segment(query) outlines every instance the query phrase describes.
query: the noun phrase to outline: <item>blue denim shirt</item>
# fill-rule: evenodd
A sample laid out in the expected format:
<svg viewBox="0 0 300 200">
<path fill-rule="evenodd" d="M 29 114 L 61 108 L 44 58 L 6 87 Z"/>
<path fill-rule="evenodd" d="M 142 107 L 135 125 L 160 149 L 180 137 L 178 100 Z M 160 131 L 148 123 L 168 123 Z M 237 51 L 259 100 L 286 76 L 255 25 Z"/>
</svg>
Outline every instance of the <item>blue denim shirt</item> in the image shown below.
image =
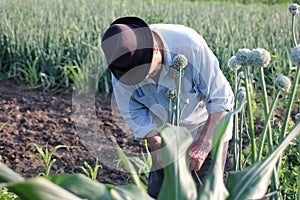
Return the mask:
<svg viewBox="0 0 300 200">
<path fill-rule="evenodd" d="M 169 90 L 176 88 L 176 79 L 171 73 L 173 57 L 178 54 L 182 54 L 186 56 L 189 62 L 184 69 L 184 75 L 181 86 L 181 93 L 182 93 L 180 105 L 181 112 L 180 125 L 186 127 L 195 136 L 200 125 L 204 124 L 209 114 L 228 110 L 232 110 L 234 103 L 233 93 L 229 84 L 219 67 L 218 60 L 209 48 L 203 38 L 194 30 L 181 25 L 161 24 L 156 24 L 149 27 L 158 34 L 162 39 L 166 50 L 164 54 L 165 59 L 158 82 L 155 82 L 152 78 L 147 78 L 139 84 L 133 85 L 126 85 L 118 81 L 112 74 L 112 81 L 114 90 L 114 94 L 118 108 L 123 118 L 133 131 L 136 139 L 145 137 L 151 131 L 157 129 L 165 123 L 168 123 L 168 102 L 166 95 Z M 186 103 L 188 98 L 189 104 Z M 229 137 L 231 133 L 228 133 Z"/>
</svg>

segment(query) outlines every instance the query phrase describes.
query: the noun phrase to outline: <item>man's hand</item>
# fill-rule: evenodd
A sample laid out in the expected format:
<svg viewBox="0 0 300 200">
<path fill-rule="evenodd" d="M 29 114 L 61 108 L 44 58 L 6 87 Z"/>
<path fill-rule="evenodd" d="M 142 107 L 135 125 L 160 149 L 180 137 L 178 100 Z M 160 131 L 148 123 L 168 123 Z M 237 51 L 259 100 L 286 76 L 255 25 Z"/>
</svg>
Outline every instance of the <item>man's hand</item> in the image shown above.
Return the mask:
<svg viewBox="0 0 300 200">
<path fill-rule="evenodd" d="M 228 112 L 224 111 L 222 112 L 211 114 L 209 115 L 205 125 L 199 137 L 192 145 L 189 153 L 190 169 L 190 170 L 194 170 L 199 171 L 207 156 L 211 150 L 212 149 L 213 137 L 213 133 L 216 127 L 220 120 L 227 113 Z"/>
<path fill-rule="evenodd" d="M 194 171 L 199 171 L 205 160 L 207 156 L 206 152 L 203 152 L 201 149 L 201 144 L 193 143 L 190 150 L 189 154 L 190 168 L 191 171 L 196 170 Z"/>
<path fill-rule="evenodd" d="M 163 162 L 162 161 L 160 149 L 162 141 L 162 140 L 161 136 L 159 136 L 157 131 L 151 131 L 148 135 L 147 133 L 147 138 L 150 146 L 152 150 L 153 151 L 157 162 L 160 167 L 163 166 Z"/>
</svg>

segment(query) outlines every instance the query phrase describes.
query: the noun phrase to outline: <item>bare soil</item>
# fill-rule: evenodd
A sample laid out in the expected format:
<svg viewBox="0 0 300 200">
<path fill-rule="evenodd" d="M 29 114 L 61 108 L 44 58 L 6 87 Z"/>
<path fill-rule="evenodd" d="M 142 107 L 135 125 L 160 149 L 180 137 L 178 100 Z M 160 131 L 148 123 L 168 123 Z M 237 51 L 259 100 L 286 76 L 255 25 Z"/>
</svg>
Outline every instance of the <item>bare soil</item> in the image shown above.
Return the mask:
<svg viewBox="0 0 300 200">
<path fill-rule="evenodd" d="M 65 145 L 69 147 L 69 151 L 63 148 L 59 149 L 53 156 L 56 161 L 51 170 L 50 174 L 73 173 L 83 173 L 81 166 L 84 166 L 84 162 L 88 163 L 93 167 L 96 161 L 97 153 L 91 151 L 94 150 L 86 145 L 87 141 L 82 140 L 80 133 L 83 129 L 75 123 L 74 116 L 74 109 L 72 106 L 72 94 L 66 92 L 62 90 L 54 93 L 43 93 L 41 89 L 25 89 L 23 82 L 15 80 L 8 80 L 0 82 L 0 126 L 5 126 L 0 132 L 0 154 L 2 158 L 1 162 L 25 178 L 33 177 L 45 171 L 44 167 L 32 154 L 38 155 L 36 148 L 29 143 L 37 143 L 45 150 L 47 143 L 50 150 L 59 145 Z M 94 126 L 103 133 L 114 135 L 120 147 L 126 152 L 140 152 L 144 149 L 144 145 L 139 141 L 134 140 L 133 136 L 128 127 L 120 120 L 120 116 L 115 115 L 112 111 L 109 97 L 104 97 L 100 94 L 96 94 L 94 107 L 96 115 Z M 108 165 L 99 161 L 103 168 L 100 171 L 97 177 L 99 182 L 117 185 L 126 184 L 130 182 L 128 173 L 116 167 Z M 115 151 L 110 151 L 115 155 L 110 158 L 107 154 L 105 158 L 113 160 L 117 156 Z M 93 135 L 90 133 L 93 141 Z M 111 144 L 109 147 L 113 148 Z"/>
</svg>

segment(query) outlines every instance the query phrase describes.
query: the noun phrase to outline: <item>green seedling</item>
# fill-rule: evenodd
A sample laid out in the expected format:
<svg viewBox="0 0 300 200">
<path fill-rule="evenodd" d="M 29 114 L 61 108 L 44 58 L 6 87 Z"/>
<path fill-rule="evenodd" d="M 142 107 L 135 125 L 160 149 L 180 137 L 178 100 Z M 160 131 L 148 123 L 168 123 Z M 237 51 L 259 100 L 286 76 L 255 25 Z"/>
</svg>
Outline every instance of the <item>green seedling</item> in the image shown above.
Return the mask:
<svg viewBox="0 0 300 200">
<path fill-rule="evenodd" d="M 38 175 L 49 176 L 52 165 L 56 162 L 56 159 L 53 159 L 52 157 L 55 152 L 59 149 L 62 148 L 66 148 L 69 152 L 70 150 L 68 149 L 70 148 L 65 145 L 58 145 L 54 147 L 51 151 L 49 150 L 48 143 L 46 143 L 46 146 L 44 151 L 41 146 L 39 144 L 35 143 L 30 143 L 26 146 L 32 145 L 35 147 L 38 152 L 38 154 L 32 154 L 43 166 L 44 164 L 45 169 L 45 173 L 42 173 Z"/>
<path fill-rule="evenodd" d="M 8 123 L 4 123 L 0 125 L 0 131 L 2 131 L 7 124 Z"/>
<path fill-rule="evenodd" d="M 146 153 L 142 152 L 141 153 L 141 158 L 137 156 L 128 157 L 128 158 L 137 168 L 138 175 L 141 181 L 146 184 L 148 183 L 148 179 L 152 164 L 152 159 L 151 154 L 148 147 L 148 141 L 146 140 L 144 140 L 144 144 L 146 149 Z M 117 167 L 119 167 L 119 166 L 122 161 L 121 159 L 117 159 L 115 162 L 117 163 Z M 128 179 L 129 179 L 133 177 L 129 176 Z"/>
<path fill-rule="evenodd" d="M 96 159 L 96 162 L 94 168 L 88 163 L 85 160 L 84 165 L 85 166 L 81 166 L 81 168 L 87 177 L 91 178 L 92 180 L 96 180 L 99 170 L 100 169 L 102 169 L 102 165 L 99 165 L 98 163 L 98 159 Z"/>
</svg>

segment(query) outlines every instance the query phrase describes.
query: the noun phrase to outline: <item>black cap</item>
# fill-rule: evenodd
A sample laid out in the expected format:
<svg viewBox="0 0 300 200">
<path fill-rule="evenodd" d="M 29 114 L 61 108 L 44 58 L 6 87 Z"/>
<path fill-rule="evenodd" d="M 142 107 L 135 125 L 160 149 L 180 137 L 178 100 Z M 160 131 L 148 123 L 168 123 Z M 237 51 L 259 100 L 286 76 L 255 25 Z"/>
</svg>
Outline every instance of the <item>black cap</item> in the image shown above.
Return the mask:
<svg viewBox="0 0 300 200">
<path fill-rule="evenodd" d="M 102 38 L 101 46 L 103 50 L 107 60 L 108 66 L 116 78 L 122 82 L 126 84 L 131 85 L 136 84 L 144 80 L 148 73 L 151 65 L 153 54 L 153 38 L 152 33 L 147 23 L 143 19 L 136 17 L 123 17 L 114 21 L 110 26 L 105 32 Z"/>
</svg>

